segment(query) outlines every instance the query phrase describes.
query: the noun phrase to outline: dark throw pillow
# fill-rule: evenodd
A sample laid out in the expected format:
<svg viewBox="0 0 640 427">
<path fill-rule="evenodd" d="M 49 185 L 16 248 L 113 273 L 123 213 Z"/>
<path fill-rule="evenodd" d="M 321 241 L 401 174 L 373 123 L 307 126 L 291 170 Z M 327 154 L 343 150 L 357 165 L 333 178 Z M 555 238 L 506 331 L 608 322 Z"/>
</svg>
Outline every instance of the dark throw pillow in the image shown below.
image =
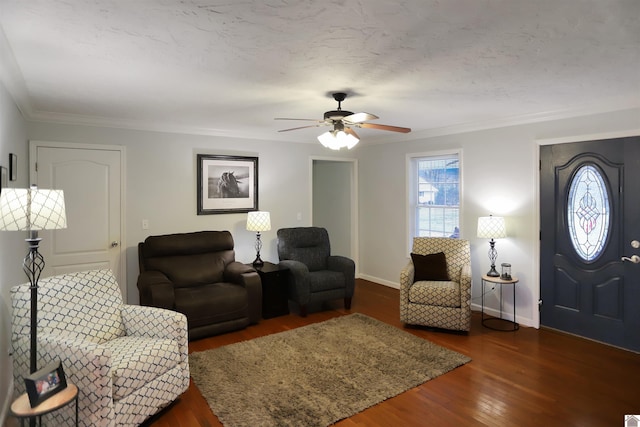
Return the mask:
<svg viewBox="0 0 640 427">
<path fill-rule="evenodd" d="M 444 252 L 440 252 L 434 254 L 422 255 L 411 253 L 411 257 L 413 262 L 415 271 L 414 274 L 414 282 L 419 281 L 449 281 L 447 270 L 446 260 Z"/>
</svg>

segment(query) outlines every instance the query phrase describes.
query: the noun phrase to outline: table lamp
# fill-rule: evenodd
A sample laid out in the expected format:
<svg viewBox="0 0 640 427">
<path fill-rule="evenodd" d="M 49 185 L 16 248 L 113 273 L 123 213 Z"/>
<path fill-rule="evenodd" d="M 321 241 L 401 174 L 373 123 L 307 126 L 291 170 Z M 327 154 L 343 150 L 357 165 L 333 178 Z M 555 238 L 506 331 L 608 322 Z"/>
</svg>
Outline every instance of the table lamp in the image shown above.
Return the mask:
<svg viewBox="0 0 640 427">
<path fill-rule="evenodd" d="M 264 265 L 264 263 L 260 257 L 260 251 L 262 246 L 261 237 L 261 232 L 271 230 L 270 217 L 270 213 L 266 211 L 252 211 L 248 212 L 246 229 L 249 231 L 257 231 L 255 244 L 256 254 L 256 258 L 253 262 L 253 266 L 260 267 Z"/>
<path fill-rule="evenodd" d="M 495 248 L 495 243 L 494 239 L 506 237 L 506 232 L 505 221 L 503 217 L 495 217 L 491 215 L 487 217 L 478 217 L 477 238 L 489 238 L 490 249 L 488 253 L 491 264 L 491 267 L 489 271 L 486 275 L 490 277 L 498 277 L 500 276 L 495 267 L 495 262 L 497 258 L 497 252 Z"/>
</svg>

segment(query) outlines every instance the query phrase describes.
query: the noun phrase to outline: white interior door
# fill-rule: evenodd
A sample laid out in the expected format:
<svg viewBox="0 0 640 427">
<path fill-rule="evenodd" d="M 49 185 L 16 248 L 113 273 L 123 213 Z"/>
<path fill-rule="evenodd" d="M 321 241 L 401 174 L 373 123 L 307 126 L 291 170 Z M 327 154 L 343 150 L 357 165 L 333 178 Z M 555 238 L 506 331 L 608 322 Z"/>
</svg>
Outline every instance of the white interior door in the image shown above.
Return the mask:
<svg viewBox="0 0 640 427">
<path fill-rule="evenodd" d="M 41 232 L 41 252 L 47 264 L 42 277 L 99 268 L 110 268 L 114 273 L 122 289 L 123 298 L 127 297 L 123 251 L 121 243 L 123 236 L 121 175 L 122 171 L 122 149 L 118 147 L 32 142 L 31 150 L 32 182 L 44 189 L 60 189 L 64 191 L 67 218 L 67 229 Z"/>
</svg>

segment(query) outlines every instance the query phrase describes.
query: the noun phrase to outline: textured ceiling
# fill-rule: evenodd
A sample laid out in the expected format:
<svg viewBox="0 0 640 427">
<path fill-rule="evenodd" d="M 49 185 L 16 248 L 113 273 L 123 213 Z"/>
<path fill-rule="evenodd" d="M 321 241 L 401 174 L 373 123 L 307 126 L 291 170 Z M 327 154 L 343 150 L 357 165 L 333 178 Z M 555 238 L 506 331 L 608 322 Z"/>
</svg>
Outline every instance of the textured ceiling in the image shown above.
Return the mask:
<svg viewBox="0 0 640 427">
<path fill-rule="evenodd" d="M 311 142 L 322 131 L 315 128 L 283 133 L 276 130 L 300 126 L 301 122 L 273 121 L 274 116 L 321 119 L 324 111 L 337 108 L 329 93 L 345 90 L 349 95 L 342 108 L 376 114 L 379 123 L 413 128 L 413 137 L 439 129 L 514 121 L 640 106 L 640 0 L 271 0 L 0 0 L 0 22 L 5 40 L 4 80 L 26 117 L 33 119 L 267 139 Z M 390 132 L 359 129 L 362 139 L 391 140 L 404 136 Z"/>
</svg>

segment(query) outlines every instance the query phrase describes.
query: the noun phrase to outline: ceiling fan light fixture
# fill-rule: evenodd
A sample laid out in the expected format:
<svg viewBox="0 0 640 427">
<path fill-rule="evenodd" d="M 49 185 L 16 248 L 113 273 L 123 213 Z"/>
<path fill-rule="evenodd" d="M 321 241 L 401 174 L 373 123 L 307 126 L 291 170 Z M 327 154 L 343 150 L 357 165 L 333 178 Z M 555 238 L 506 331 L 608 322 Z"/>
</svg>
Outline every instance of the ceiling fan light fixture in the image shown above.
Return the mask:
<svg viewBox="0 0 640 427">
<path fill-rule="evenodd" d="M 353 148 L 359 141 L 359 139 L 352 135 L 347 133 L 342 130 L 335 130 L 333 131 L 329 131 L 322 134 L 317 137 L 318 140 L 324 147 L 335 150 L 339 150 L 345 147 L 349 149 Z"/>
</svg>

